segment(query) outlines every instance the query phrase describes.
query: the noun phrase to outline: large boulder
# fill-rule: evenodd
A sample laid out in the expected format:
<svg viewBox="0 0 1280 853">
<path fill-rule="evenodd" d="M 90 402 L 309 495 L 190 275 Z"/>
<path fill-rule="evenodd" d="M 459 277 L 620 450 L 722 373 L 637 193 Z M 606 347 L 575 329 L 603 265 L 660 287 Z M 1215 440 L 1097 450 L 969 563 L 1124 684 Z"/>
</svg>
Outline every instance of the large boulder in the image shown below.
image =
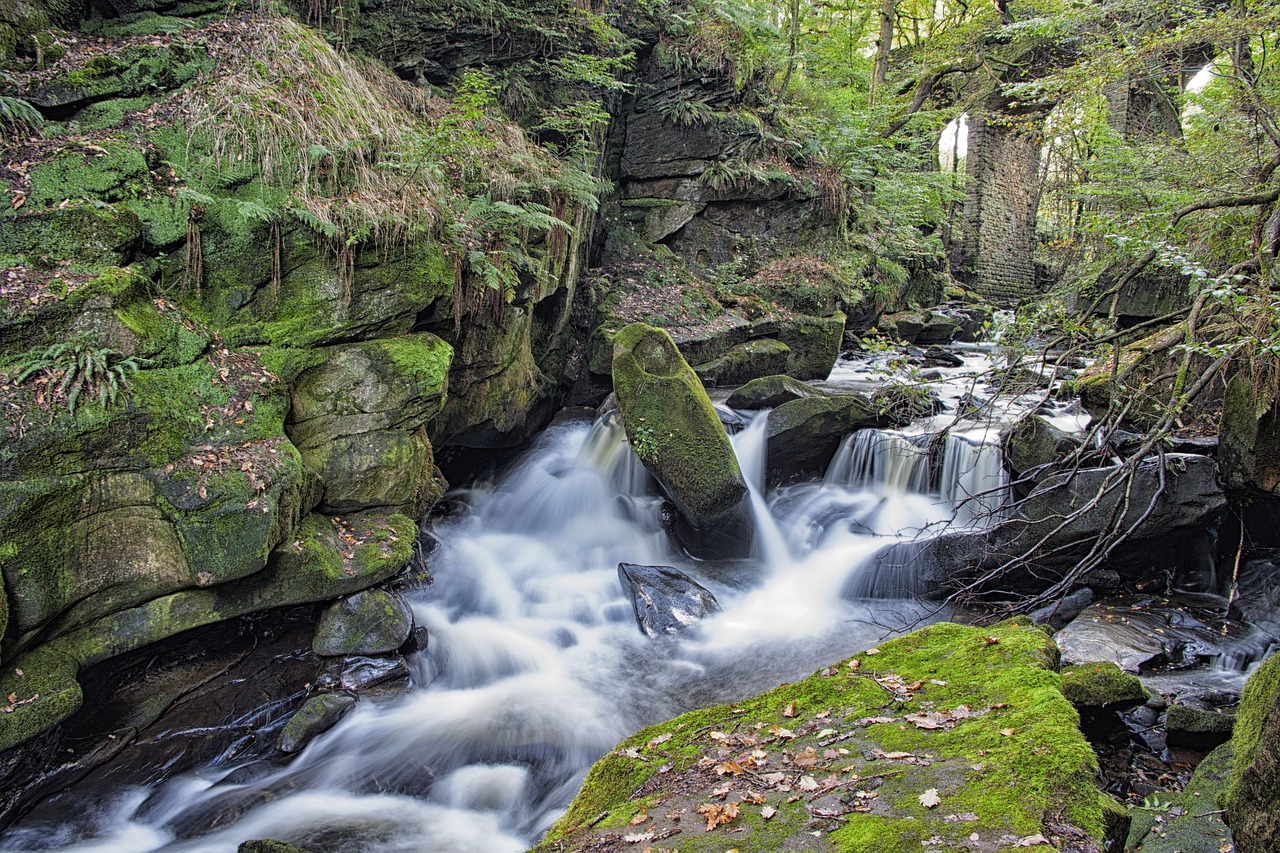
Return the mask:
<svg viewBox="0 0 1280 853">
<path fill-rule="evenodd" d="M 1259 413 L 1259 394 L 1245 375 L 1239 373 L 1229 381 L 1224 399 L 1219 437 L 1219 460 L 1224 481 L 1229 488 L 1243 494 L 1248 499 L 1240 501 L 1241 512 L 1250 540 L 1258 547 L 1280 547 L 1280 527 L 1273 522 L 1280 510 L 1280 403 L 1272 402 L 1269 408 Z"/>
<path fill-rule="evenodd" d="M 1032 483 L 1038 483 L 1046 477 L 1049 467 L 1079 446 L 1083 440 L 1082 436 L 1062 430 L 1041 415 L 1032 415 L 1020 420 L 1009 433 L 1006 440 L 1006 459 L 1010 469 L 1016 478 L 1024 478 Z"/>
<path fill-rule="evenodd" d="M 1280 848 L 1280 655 L 1274 655 L 1248 680 L 1243 694 L 1232 741 L 1235 758 L 1235 776 L 1222 800 L 1239 853 L 1268 853 Z"/>
<path fill-rule="evenodd" d="M 743 505 L 748 491 L 728 437 L 702 385 L 667 333 L 639 322 L 620 330 L 615 339 L 613 379 L 623 425 L 632 447 L 647 469 L 653 473 L 695 536 L 684 545 L 702 551 L 698 541 L 708 535 L 719 544 L 704 540 L 707 549 L 727 548 L 744 554 L 751 540 L 742 528 Z"/>
<path fill-rule="evenodd" d="M 1095 779 L 1098 762 L 1077 725 L 1077 714 L 1059 690 L 1056 650 L 1047 634 L 1023 621 L 980 628 L 941 623 L 881 644 L 876 650 L 758 696 L 693 712 L 637 732 L 595 763 L 573 803 L 534 851 L 616 850 L 678 833 L 681 851 L 768 850 L 848 851 L 852 853 L 919 853 L 924 850 L 1100 849 L 1107 826 Z"/>
<path fill-rule="evenodd" d="M 792 400 L 815 396 L 828 396 L 826 392 L 786 375 L 771 375 L 752 380 L 734 391 L 725 402 L 730 408 L 743 410 L 772 409 Z"/>
<path fill-rule="evenodd" d="M 885 425 L 887 420 L 865 394 L 846 395 L 812 396 L 795 399 L 781 404 L 770 413 L 766 431 L 768 476 L 775 480 L 785 480 L 801 475 L 822 474 L 834 455 L 842 438 L 852 431 L 867 427 Z"/>
<path fill-rule="evenodd" d="M 649 566 L 619 563 L 618 575 L 624 590 L 631 599 L 637 622 L 642 632 L 652 639 L 667 634 L 680 633 L 696 622 L 721 609 L 713 594 L 679 570 L 666 566 Z"/>
<path fill-rule="evenodd" d="M 326 512 L 343 513 L 378 507 L 420 518 L 443 491 L 424 426 L 444 406 L 452 348 L 432 334 L 417 334 L 321 350 L 324 360 L 299 376 L 292 395 L 292 407 L 285 427 L 308 465 L 319 473 L 325 484 L 321 506 Z"/>
<path fill-rule="evenodd" d="M 760 338 L 741 343 L 731 348 L 723 355 L 709 362 L 697 365 L 694 369 L 699 378 L 708 386 L 737 385 L 764 376 L 780 373 L 786 369 L 791 350 L 786 344 L 771 338 Z"/>
</svg>

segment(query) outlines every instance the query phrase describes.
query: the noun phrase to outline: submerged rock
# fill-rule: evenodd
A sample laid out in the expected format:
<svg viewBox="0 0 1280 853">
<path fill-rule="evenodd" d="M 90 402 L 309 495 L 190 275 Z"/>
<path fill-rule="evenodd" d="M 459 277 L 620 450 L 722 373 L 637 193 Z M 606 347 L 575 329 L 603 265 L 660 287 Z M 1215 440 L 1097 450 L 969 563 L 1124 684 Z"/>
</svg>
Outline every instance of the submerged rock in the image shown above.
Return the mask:
<svg viewBox="0 0 1280 853">
<path fill-rule="evenodd" d="M 619 563 L 617 573 L 625 591 L 631 599 L 637 623 L 643 633 L 652 638 L 680 632 L 710 614 L 720 612 L 721 608 L 711 592 L 678 570 L 667 566 L 648 566 L 625 563 Z"/>
</svg>

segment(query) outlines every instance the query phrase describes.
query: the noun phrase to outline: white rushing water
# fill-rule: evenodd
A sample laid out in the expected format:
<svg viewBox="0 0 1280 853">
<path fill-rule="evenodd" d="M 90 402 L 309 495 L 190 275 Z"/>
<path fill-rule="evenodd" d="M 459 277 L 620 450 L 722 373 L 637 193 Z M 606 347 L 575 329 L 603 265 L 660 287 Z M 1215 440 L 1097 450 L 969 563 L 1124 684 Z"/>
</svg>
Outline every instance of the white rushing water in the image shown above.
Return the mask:
<svg viewBox="0 0 1280 853">
<path fill-rule="evenodd" d="M 927 609 L 896 593 L 919 591 L 909 575 L 877 582 L 876 601 L 846 597 L 852 580 L 874 552 L 901 539 L 936 533 L 950 524 L 982 525 L 998 515 L 1007 488 L 993 434 L 983 428 L 935 442 L 927 435 L 863 430 L 845 441 L 824 480 L 765 492 L 765 416 L 758 416 L 734 439 L 756 513 L 755 557 L 742 561 L 700 564 L 674 551 L 661 527 L 657 489 L 611 421 L 554 427 L 504 476 L 460 495 L 469 508 L 435 527 L 441 546 L 430 560 L 434 583 L 409 595 L 418 623 L 430 629 L 430 651 L 413 659 L 415 688 L 398 700 L 366 701 L 288 765 L 247 783 L 223 764 L 149 788 L 129 788 L 58 825 L 21 825 L 0 840 L 3 851 L 52 849 L 128 853 L 155 850 L 230 853 L 245 838 L 277 838 L 315 850 L 501 853 L 526 849 L 563 813 L 592 761 L 639 727 L 706 704 L 732 700 L 796 679 L 914 625 Z M 724 610 L 677 637 L 651 640 L 640 634 L 616 573 L 623 562 L 677 566 L 714 592 Z"/>
</svg>

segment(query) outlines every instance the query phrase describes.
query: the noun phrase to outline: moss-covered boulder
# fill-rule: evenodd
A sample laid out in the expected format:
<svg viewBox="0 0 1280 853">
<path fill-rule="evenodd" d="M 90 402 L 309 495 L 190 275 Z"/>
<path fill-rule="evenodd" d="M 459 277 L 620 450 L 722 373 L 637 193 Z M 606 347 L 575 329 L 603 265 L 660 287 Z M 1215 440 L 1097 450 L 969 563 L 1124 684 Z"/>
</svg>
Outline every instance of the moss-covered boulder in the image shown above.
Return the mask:
<svg viewBox="0 0 1280 853">
<path fill-rule="evenodd" d="M 1246 376 L 1238 373 L 1229 381 L 1224 402 L 1219 440 L 1219 458 L 1224 480 L 1230 486 L 1249 490 L 1280 498 L 1280 405 L 1273 404 L 1264 412 L 1258 413 L 1258 394 Z"/>
<path fill-rule="evenodd" d="M 1235 760 L 1233 778 L 1221 801 L 1226 810 L 1228 824 L 1232 830 L 1239 853 L 1262 853 L 1280 848 L 1280 655 L 1273 655 L 1250 678 L 1243 693 L 1232 741 Z"/>
<path fill-rule="evenodd" d="M 413 614 L 406 602 L 394 593 L 379 588 L 362 591 L 333 603 L 323 612 L 316 626 L 312 647 L 316 654 L 323 656 L 372 655 L 394 652 L 404 644 L 413 628 Z"/>
<path fill-rule="evenodd" d="M 1019 846 L 1098 843 L 1106 832 L 1093 752 L 1077 728 L 1076 713 L 1060 691 L 1056 650 L 1047 634 L 1023 621 L 981 629 L 941 623 L 896 640 L 802 680 L 737 703 L 696 711 L 638 732 L 596 763 L 571 807 L 538 847 L 538 852 L 620 849 L 628 843 L 677 844 L 681 851 L 778 850 L 848 851 L 852 853 L 917 853 L 923 849 L 1011 850 Z"/>
<path fill-rule="evenodd" d="M 760 377 L 782 372 L 786 369 L 791 350 L 786 344 L 771 338 L 762 338 L 748 341 L 730 348 L 723 356 L 694 367 L 695 373 L 709 387 L 740 384 Z"/>
<path fill-rule="evenodd" d="M 301 373 L 292 392 L 292 406 L 286 428 L 308 465 L 324 479 L 323 510 L 340 513 L 378 507 L 419 517 L 441 496 L 442 486 L 424 425 L 441 410 L 445 401 L 452 347 L 432 334 L 416 334 L 321 350 L 318 355 L 319 364 Z"/>
<path fill-rule="evenodd" d="M 1144 703 L 1148 700 L 1149 694 L 1137 676 L 1122 671 L 1116 663 L 1104 662 L 1079 664 L 1062 671 L 1062 690 L 1067 699 L 1079 710 L 1121 709 Z"/>
<path fill-rule="evenodd" d="M 752 380 L 734 391 L 725 402 L 733 409 L 753 410 L 754 409 L 775 408 L 789 401 L 814 396 L 827 396 L 827 393 L 787 375 L 771 375 Z"/>
<path fill-rule="evenodd" d="M 648 325 L 636 323 L 622 329 L 615 338 L 613 381 L 627 438 L 646 468 L 653 473 L 694 533 L 723 534 L 724 546 L 731 540 L 746 540 L 737 550 L 749 548 L 750 535 L 740 536 L 740 520 L 747 488 L 729 440 L 702 385 L 667 333 Z"/>
<path fill-rule="evenodd" d="M 766 431 L 768 475 L 773 479 L 784 480 L 803 474 L 820 474 L 825 471 L 842 438 L 849 433 L 860 428 L 885 425 L 888 420 L 865 394 L 810 396 L 785 402 L 770 413 Z"/>
<path fill-rule="evenodd" d="M 1039 482 L 1047 476 L 1049 467 L 1081 444 L 1082 437 L 1060 429 L 1040 415 L 1032 415 L 1020 420 L 1006 437 L 1006 459 L 1012 472 L 1019 477 L 1029 477 L 1032 482 Z"/>
<path fill-rule="evenodd" d="M 1170 746 L 1184 747 L 1199 750 L 1209 750 L 1230 740 L 1236 716 L 1185 704 L 1175 703 L 1168 708 L 1165 718 L 1165 726 L 1167 741 Z"/>
<path fill-rule="evenodd" d="M 828 317 L 812 317 L 800 316 L 778 321 L 777 338 L 789 347 L 785 373 L 801 380 L 826 380 L 841 352 L 846 316 L 843 312 L 838 311 Z"/>
</svg>

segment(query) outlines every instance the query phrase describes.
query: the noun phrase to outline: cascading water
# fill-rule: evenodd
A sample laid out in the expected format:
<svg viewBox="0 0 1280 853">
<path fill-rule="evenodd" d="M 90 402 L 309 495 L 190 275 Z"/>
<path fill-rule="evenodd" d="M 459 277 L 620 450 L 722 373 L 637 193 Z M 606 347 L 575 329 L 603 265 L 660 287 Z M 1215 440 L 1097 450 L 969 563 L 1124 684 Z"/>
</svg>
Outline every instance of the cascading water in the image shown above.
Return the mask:
<svg viewBox="0 0 1280 853">
<path fill-rule="evenodd" d="M 317 738 L 289 765 L 254 775 L 222 764 L 148 788 L 127 788 L 110 802 L 70 803 L 58 823 L 32 822 L 9 831 L 0 850 L 163 851 L 232 851 L 245 838 L 271 837 L 316 850 L 517 852 L 536 840 L 569 803 L 590 763 L 638 727 L 696 707 L 741 697 L 806 674 L 883 639 L 886 625 L 911 626 L 927 611 L 909 599 L 857 601 L 846 595 L 850 577 L 884 544 L 935 531 L 949 523 L 980 523 L 957 512 L 965 497 L 988 489 L 980 475 L 966 486 L 930 488 L 923 439 L 868 431 L 849 441 L 824 482 L 784 487 L 765 498 L 765 416 L 758 416 L 733 439 L 753 495 L 757 558 L 722 564 L 693 562 L 672 550 L 660 524 L 661 498 L 653 480 L 628 450 L 620 427 L 608 415 L 589 428 L 582 424 L 554 427 L 505 477 L 459 495 L 470 508 L 436 525 L 441 546 L 432 559 L 433 585 L 410 594 L 417 621 L 432 632 L 430 651 L 414 659 L 416 688 L 399 700 L 363 701 L 338 727 Z M 638 631 L 615 570 L 622 562 L 675 565 L 715 592 L 724 610 L 685 634 L 653 642 Z M 957 472 L 982 468 L 986 445 L 961 442 L 947 447 L 942 480 L 955 453 Z"/>
</svg>

